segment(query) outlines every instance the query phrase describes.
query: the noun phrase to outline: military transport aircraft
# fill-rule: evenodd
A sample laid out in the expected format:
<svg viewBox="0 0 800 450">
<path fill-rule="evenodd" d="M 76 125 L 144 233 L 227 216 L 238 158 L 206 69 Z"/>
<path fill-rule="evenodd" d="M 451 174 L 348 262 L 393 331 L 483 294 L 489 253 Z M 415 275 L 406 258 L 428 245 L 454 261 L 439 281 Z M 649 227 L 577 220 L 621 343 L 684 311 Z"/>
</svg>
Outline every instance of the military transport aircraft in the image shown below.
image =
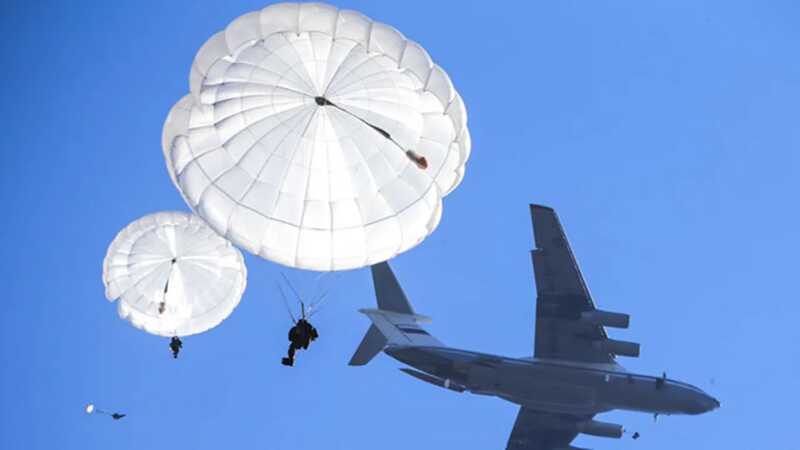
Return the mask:
<svg viewBox="0 0 800 450">
<path fill-rule="evenodd" d="M 697 387 L 671 379 L 630 373 L 616 362 L 616 356 L 639 356 L 639 344 L 610 339 L 603 327 L 628 328 L 629 315 L 597 310 L 573 255 L 556 213 L 549 207 L 531 205 L 536 249 L 531 252 L 537 291 L 534 358 L 512 358 L 456 349 L 445 346 L 418 325 L 430 320 L 415 313 L 387 263 L 372 265 L 372 275 L 379 309 L 363 309 L 373 323 L 351 360 L 349 365 L 364 365 L 381 351 L 415 369 L 403 368 L 403 372 L 426 382 L 454 391 L 499 397 L 521 406 L 506 449 L 549 450 L 580 450 L 570 445 L 579 433 L 620 439 L 624 432 L 622 426 L 594 420 L 596 414 L 618 409 L 658 414 L 700 414 L 719 408 L 720 402 Z"/>
</svg>

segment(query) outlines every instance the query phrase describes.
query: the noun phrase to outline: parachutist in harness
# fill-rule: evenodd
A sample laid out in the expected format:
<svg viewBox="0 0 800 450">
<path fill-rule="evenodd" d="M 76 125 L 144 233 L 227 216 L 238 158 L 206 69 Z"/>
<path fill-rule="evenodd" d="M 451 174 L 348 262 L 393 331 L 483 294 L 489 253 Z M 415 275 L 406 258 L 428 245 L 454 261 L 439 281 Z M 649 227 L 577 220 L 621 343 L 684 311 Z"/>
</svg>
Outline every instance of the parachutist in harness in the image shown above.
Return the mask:
<svg viewBox="0 0 800 450">
<path fill-rule="evenodd" d="M 174 359 L 177 359 L 179 353 L 182 347 L 182 341 L 177 336 L 173 336 L 171 339 L 169 346 L 173 354 Z"/>
<path fill-rule="evenodd" d="M 296 351 L 301 349 L 307 350 L 310 344 L 319 337 L 319 333 L 308 320 L 319 309 L 315 309 L 327 295 L 327 291 L 321 295 L 314 301 L 310 304 L 308 317 L 307 318 L 305 303 L 286 277 L 282 274 L 285 280 L 297 298 L 301 307 L 301 318 L 296 320 L 292 312 L 282 288 L 278 285 L 281 294 L 290 316 L 294 325 L 289 331 L 288 336 L 290 343 L 288 350 L 287 357 L 282 358 L 282 364 L 288 366 L 293 366 Z"/>
<path fill-rule="evenodd" d="M 118 420 L 125 417 L 126 415 L 127 414 L 113 413 L 111 416 L 113 420 Z"/>
<path fill-rule="evenodd" d="M 171 278 L 172 270 L 177 261 L 177 259 L 173 257 L 170 262 L 170 268 L 164 288 L 162 300 L 159 304 L 158 310 L 159 314 L 163 314 L 166 310 L 166 304 L 167 296 L 169 288 L 169 283 Z M 169 347 L 173 355 L 174 360 L 178 358 L 178 355 L 182 347 L 182 342 L 178 336 L 173 336 L 170 341 Z"/>
<path fill-rule="evenodd" d="M 300 349 L 307 350 L 310 343 L 319 337 L 317 330 L 304 318 L 300 318 L 290 330 L 288 336 L 290 343 L 288 350 L 288 356 L 282 359 L 282 364 L 293 367 L 295 351 Z"/>
</svg>

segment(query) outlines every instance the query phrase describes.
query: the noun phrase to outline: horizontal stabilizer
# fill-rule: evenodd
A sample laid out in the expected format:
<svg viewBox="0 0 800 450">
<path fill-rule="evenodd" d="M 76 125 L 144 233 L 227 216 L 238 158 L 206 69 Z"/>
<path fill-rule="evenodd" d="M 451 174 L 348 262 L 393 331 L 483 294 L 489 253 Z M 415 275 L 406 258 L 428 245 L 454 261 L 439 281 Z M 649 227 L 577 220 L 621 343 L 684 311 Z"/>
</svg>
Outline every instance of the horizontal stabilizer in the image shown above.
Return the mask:
<svg viewBox="0 0 800 450">
<path fill-rule="evenodd" d="M 383 262 L 372 266 L 371 271 L 378 305 L 378 309 L 361 309 L 360 311 L 369 317 L 372 324 L 350 361 L 348 365 L 359 366 L 367 364 L 371 359 L 388 346 L 441 346 L 442 344 L 418 324 L 430 322 L 428 317 L 415 314 L 406 296 L 394 275 L 388 263 Z"/>
<path fill-rule="evenodd" d="M 361 366 L 366 364 L 385 347 L 387 342 L 386 338 L 375 325 L 371 325 L 356 351 L 348 364 L 354 366 Z"/>
<path fill-rule="evenodd" d="M 431 321 L 427 317 L 414 314 L 406 314 L 380 309 L 361 309 L 360 311 L 369 317 L 373 324 L 386 339 L 386 345 L 415 346 L 422 346 L 435 347 L 442 346 L 441 342 L 429 334 L 425 329 L 421 328 L 419 324 Z"/>
<path fill-rule="evenodd" d="M 457 392 L 465 392 L 465 387 L 453 382 L 448 379 L 441 379 L 425 373 L 406 368 L 401 368 L 400 370 L 405 373 L 428 383 L 451 390 Z"/>
</svg>

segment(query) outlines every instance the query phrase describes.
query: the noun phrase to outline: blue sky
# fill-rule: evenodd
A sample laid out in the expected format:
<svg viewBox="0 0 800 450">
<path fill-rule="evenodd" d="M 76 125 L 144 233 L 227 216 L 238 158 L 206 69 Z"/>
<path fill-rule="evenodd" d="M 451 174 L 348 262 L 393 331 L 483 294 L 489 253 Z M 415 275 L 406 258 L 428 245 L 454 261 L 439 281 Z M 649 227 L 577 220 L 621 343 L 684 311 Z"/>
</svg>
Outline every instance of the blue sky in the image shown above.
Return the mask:
<svg viewBox="0 0 800 450">
<path fill-rule="evenodd" d="M 450 346 L 516 356 L 531 355 L 535 294 L 528 252 L 532 244 L 527 204 L 535 201 L 558 209 L 598 306 L 632 314 L 630 330 L 611 330 L 612 337 L 642 342 L 642 358 L 622 362 L 632 370 L 684 379 L 720 398 L 723 408 L 705 416 L 653 418 L 630 412 L 601 416 L 643 433 L 640 441 L 581 438 L 575 444 L 600 449 L 649 448 L 793 449 L 800 374 L 797 278 L 800 176 L 800 58 L 800 6 L 793 1 L 443 2 L 405 0 L 401 2 L 341 1 L 336 6 L 359 10 L 419 41 L 451 76 L 468 109 L 474 149 L 463 184 L 446 199 L 442 224 L 423 244 L 392 262 L 417 311 L 435 317 L 430 330 Z M 334 280 L 335 296 L 315 320 L 322 337 L 292 370 L 280 366 L 289 322 L 274 285 L 282 268 L 248 256 L 249 284 L 240 307 L 219 328 L 187 340 L 180 360 L 170 359 L 166 340 L 146 335 L 120 320 L 102 295 L 101 262 L 108 244 L 125 224 L 151 211 L 186 208 L 167 176 L 160 148 L 161 125 L 170 106 L 188 90 L 188 70 L 197 47 L 236 16 L 266 5 L 251 1 L 50 2 L 27 1 L 0 5 L 2 39 L 0 202 L 6 212 L 0 224 L 4 302 L 0 323 L 0 448 L 150 448 L 311 449 L 504 448 L 517 408 L 503 401 L 440 390 L 399 373 L 400 364 L 382 355 L 361 369 L 345 366 L 369 322 L 355 310 L 375 304 L 368 270 L 346 272 Z M 120 423 L 82 413 L 86 402 L 130 414 Z M 311 274 L 292 271 L 298 284 L 312 281 Z"/>
</svg>

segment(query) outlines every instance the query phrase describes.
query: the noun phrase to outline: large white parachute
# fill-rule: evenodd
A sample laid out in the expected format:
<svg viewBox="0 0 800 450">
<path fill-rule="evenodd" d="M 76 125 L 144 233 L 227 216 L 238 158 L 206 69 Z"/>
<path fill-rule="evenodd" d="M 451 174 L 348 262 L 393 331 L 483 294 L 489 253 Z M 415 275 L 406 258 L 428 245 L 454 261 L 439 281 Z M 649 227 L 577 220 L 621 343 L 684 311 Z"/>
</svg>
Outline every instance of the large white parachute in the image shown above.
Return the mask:
<svg viewBox="0 0 800 450">
<path fill-rule="evenodd" d="M 324 271 L 356 268 L 384 261 L 422 242 L 437 226 L 441 217 L 442 199 L 460 183 L 471 147 L 464 104 L 445 72 L 433 62 L 422 47 L 391 27 L 357 13 L 322 4 L 282 3 L 243 15 L 205 43 L 195 57 L 190 76 L 190 93 L 172 108 L 164 125 L 162 144 L 169 173 L 189 206 L 219 233 L 250 252 L 288 266 Z"/>
<path fill-rule="evenodd" d="M 130 224 L 118 234 L 109 248 L 102 267 L 107 300 L 118 300 L 118 314 L 136 327 L 152 334 L 163 336 L 184 336 L 199 333 L 214 327 L 230 315 L 239 302 L 246 285 L 246 268 L 241 253 L 226 240 L 217 234 L 195 215 L 179 212 L 161 212 L 146 216 Z"/>
</svg>

